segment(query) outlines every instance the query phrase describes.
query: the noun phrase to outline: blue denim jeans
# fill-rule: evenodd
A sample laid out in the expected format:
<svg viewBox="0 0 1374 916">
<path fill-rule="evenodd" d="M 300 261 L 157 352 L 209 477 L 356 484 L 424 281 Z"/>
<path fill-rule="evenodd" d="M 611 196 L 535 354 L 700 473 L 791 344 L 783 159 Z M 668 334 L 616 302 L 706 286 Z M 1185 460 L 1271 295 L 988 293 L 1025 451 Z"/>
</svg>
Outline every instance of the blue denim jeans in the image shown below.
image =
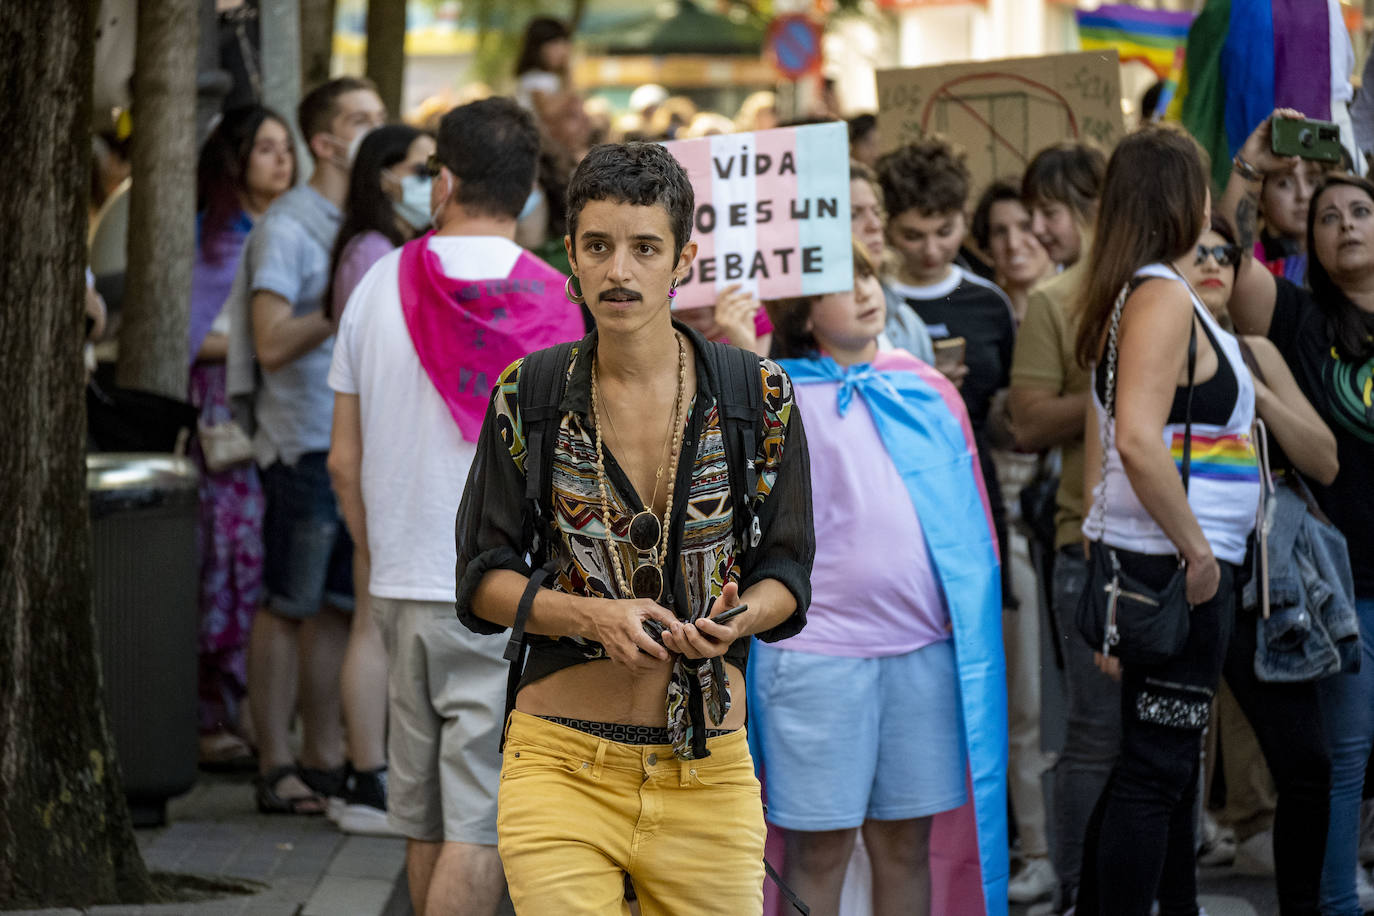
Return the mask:
<svg viewBox="0 0 1374 916">
<path fill-rule="evenodd" d="M 1083 844 L 1088 822 L 1121 750 L 1121 686 L 1095 667 L 1092 649 L 1077 630 L 1075 612 L 1088 575 L 1082 546 L 1073 544 L 1058 551 L 1054 561 L 1052 605 L 1063 655 L 1067 710 L 1064 746 L 1054 768 L 1053 863 L 1061 882 L 1061 905 L 1066 907 L 1075 899 L 1083 858 Z"/>
<path fill-rule="evenodd" d="M 1355 890 L 1360 811 L 1365 771 L 1374 741 L 1374 598 L 1361 598 L 1355 602 L 1360 625 L 1361 667 L 1357 673 L 1335 675 L 1318 683 L 1319 693 L 1332 767 L 1329 824 L 1321 887 L 1321 912 L 1326 916 L 1358 916 L 1362 913 Z"/>
</svg>

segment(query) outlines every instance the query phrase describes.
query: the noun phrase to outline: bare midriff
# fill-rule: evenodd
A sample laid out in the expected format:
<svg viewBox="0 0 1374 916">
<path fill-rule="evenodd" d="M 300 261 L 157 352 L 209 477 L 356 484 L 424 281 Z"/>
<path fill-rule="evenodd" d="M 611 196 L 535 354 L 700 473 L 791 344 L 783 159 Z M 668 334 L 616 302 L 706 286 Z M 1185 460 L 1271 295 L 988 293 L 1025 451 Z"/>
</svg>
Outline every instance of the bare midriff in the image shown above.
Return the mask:
<svg viewBox="0 0 1374 916">
<path fill-rule="evenodd" d="M 666 699 L 671 670 L 671 662 L 656 663 L 654 670 L 637 674 L 610 660 L 595 660 L 559 670 L 521 689 L 517 699 L 516 709 L 527 714 L 636 725 L 663 726 L 666 721 Z M 732 730 L 744 727 L 746 708 L 743 672 L 733 664 L 726 662 L 725 667 L 730 687 L 732 705 L 723 723 L 707 722 L 707 727 Z"/>
</svg>

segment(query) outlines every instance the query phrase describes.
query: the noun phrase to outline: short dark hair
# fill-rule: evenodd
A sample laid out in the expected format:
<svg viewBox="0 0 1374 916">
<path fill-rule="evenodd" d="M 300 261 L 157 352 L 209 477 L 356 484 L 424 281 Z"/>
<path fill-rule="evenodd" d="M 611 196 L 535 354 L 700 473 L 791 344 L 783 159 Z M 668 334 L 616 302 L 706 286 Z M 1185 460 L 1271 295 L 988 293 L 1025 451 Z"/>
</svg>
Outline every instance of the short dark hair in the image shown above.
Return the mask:
<svg viewBox="0 0 1374 916">
<path fill-rule="evenodd" d="M 1036 154 L 1028 166 L 1022 180 L 1021 196 L 1028 206 L 1037 201 L 1058 202 L 1071 208 L 1082 222 L 1087 223 L 1092 220 L 1096 203 L 1101 195 L 1107 167 L 1107 158 L 1100 150 L 1083 143 L 1064 142 L 1047 147 Z"/>
<path fill-rule="evenodd" d="M 376 84 L 364 77 L 343 76 L 328 81 L 314 88 L 302 98 L 298 108 L 298 121 L 303 140 L 308 145 L 315 135 L 329 131 L 332 120 L 338 113 L 338 100 L 343 94 L 362 90 L 377 92 Z"/>
<path fill-rule="evenodd" d="M 459 182 L 455 201 L 463 207 L 490 215 L 517 218 L 534 187 L 540 146 L 539 131 L 532 115 L 509 97 L 494 97 L 459 106 L 445 114 L 439 124 L 436 144 L 438 161 L 457 177 Z"/>
<path fill-rule="evenodd" d="M 848 120 L 849 143 L 852 145 L 863 140 L 877 128 L 877 119 L 875 115 L 870 113 L 862 113 Z"/>
<path fill-rule="evenodd" d="M 656 143 L 632 142 L 623 144 L 603 144 L 595 147 L 584 157 L 570 179 L 567 194 L 567 223 L 569 236 L 575 241 L 579 213 L 588 202 L 602 200 L 644 206 L 659 205 L 666 209 L 674 236 L 674 256 L 676 260 L 690 238 L 695 208 L 694 192 L 686 172 L 666 148 Z"/>
<path fill-rule="evenodd" d="M 560 20 L 550 17 L 535 17 L 528 23 L 523 37 L 522 46 L 515 70 L 516 77 L 531 71 L 543 70 L 542 54 L 543 46 L 551 41 L 571 39 L 571 33 L 567 25 Z"/>
<path fill-rule="evenodd" d="M 1237 248 L 1237 254 L 1241 254 L 1234 228 L 1230 221 L 1222 215 L 1214 213 L 1210 221 L 1209 230 L 1221 236 L 1226 244 Z M 1232 263 L 1231 267 L 1233 274 L 1233 279 L 1238 277 L 1242 261 L 1238 259 Z"/>
<path fill-rule="evenodd" d="M 991 227 L 990 222 L 991 210 L 995 204 L 1005 201 L 1023 202 L 1019 186 L 1014 180 L 1004 178 L 993 181 L 983 192 L 975 209 L 970 225 L 970 234 L 980 249 L 987 252 L 990 241 Z"/>
<path fill-rule="evenodd" d="M 774 326 L 772 356 L 782 359 L 814 357 L 819 349 L 814 333 L 807 328 L 814 307 L 822 295 L 810 295 L 767 301 L 764 305 L 770 320 Z M 851 239 L 855 285 L 862 279 L 878 276 L 878 267 L 865 246 L 856 239 Z"/>
<path fill-rule="evenodd" d="M 887 212 L 894 217 L 911 210 L 930 216 L 963 210 L 967 202 L 970 178 L 964 155 L 942 139 L 932 138 L 909 143 L 881 157 L 876 166 Z"/>
</svg>

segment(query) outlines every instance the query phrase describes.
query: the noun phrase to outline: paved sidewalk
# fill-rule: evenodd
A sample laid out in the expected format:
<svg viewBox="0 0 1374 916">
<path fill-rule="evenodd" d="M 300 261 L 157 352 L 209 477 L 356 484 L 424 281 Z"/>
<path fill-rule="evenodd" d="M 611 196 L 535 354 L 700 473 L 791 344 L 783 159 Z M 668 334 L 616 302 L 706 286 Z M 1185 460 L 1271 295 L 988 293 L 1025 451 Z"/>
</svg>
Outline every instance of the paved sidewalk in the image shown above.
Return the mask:
<svg viewBox="0 0 1374 916">
<path fill-rule="evenodd" d="M 180 916 L 407 916 L 411 913 L 404 878 L 404 840 L 343 835 L 325 817 L 269 816 L 257 814 L 250 777 L 202 774 L 192 791 L 170 803 L 166 827 L 136 831 L 147 865 L 153 871 L 193 874 L 209 878 L 236 879 L 261 885 L 260 893 L 226 896 L 202 902 L 133 906 L 100 906 L 88 910 L 52 909 L 24 912 L 34 916 Z"/>
</svg>

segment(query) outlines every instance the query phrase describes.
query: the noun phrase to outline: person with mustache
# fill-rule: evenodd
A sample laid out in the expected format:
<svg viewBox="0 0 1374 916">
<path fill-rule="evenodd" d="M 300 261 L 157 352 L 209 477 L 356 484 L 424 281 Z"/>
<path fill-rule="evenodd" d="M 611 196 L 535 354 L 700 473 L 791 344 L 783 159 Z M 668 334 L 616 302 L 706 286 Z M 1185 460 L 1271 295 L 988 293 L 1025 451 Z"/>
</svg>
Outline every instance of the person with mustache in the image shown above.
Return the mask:
<svg viewBox="0 0 1374 916">
<path fill-rule="evenodd" d="M 772 642 L 794 635 L 804 626 L 815 546 L 806 437 L 789 378 L 775 362 L 711 341 L 672 319 L 669 304 L 698 252 L 690 236 L 695 199 L 684 169 L 658 144 L 596 146 L 580 163 L 568 187 L 568 299 L 588 305 L 597 328 L 577 344 L 536 352 L 505 369 L 493 390 L 457 521 L 457 608 L 460 619 L 477 633 L 512 630 L 513 668 L 498 808 L 498 847 L 515 907 L 521 913 L 620 912 L 627 874 L 644 914 L 693 912 L 729 916 L 762 912 L 764 824 L 760 790 L 745 732 L 745 674 L 751 636 Z"/>
</svg>

